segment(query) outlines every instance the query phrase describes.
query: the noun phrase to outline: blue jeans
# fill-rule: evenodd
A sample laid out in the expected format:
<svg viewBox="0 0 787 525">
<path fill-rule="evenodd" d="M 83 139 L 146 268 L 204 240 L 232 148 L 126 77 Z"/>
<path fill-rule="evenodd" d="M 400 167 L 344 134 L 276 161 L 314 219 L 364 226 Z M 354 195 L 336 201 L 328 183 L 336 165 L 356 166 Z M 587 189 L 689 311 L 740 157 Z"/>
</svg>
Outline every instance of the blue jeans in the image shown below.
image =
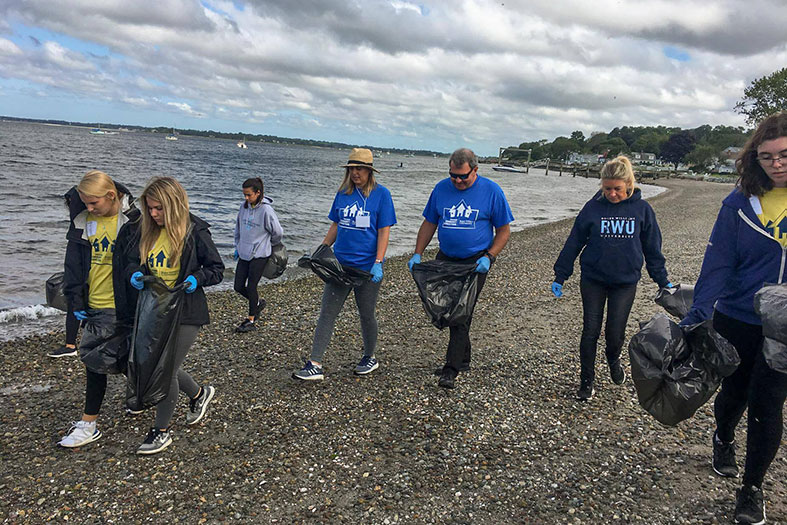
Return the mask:
<svg viewBox="0 0 787 525">
<path fill-rule="evenodd" d="M 605 337 L 606 345 L 605 352 L 608 364 L 612 364 L 619 360 L 625 337 L 626 324 L 632 307 L 636 292 L 637 284 L 623 285 L 610 285 L 588 279 L 582 278 L 580 282 L 580 288 L 583 306 L 583 326 L 580 344 L 580 357 L 581 369 L 580 376 L 582 381 L 593 381 L 595 377 L 595 363 L 598 341 L 601 332 L 605 303 L 607 306 L 607 317 L 605 327 Z"/>
</svg>

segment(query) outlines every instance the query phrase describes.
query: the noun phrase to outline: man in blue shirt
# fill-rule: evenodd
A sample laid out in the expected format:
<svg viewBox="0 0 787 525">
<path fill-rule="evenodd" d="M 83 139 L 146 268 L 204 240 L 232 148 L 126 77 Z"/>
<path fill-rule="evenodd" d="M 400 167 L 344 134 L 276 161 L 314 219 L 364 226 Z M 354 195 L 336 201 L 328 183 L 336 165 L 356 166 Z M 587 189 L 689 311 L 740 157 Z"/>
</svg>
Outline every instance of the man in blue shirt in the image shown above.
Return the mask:
<svg viewBox="0 0 787 525">
<path fill-rule="evenodd" d="M 435 259 L 465 263 L 476 262 L 476 270 L 479 274 L 478 289 L 480 293 L 491 265 L 508 242 L 510 235 L 510 224 L 513 218 L 509 205 L 501 188 L 494 182 L 478 175 L 478 164 L 476 155 L 468 148 L 460 148 L 453 153 L 449 160 L 449 178 L 441 180 L 434 188 L 423 212 L 424 220 L 418 232 L 414 254 L 408 263 L 411 271 L 414 265 L 420 263 L 423 252 L 437 231 L 440 249 Z M 470 367 L 471 343 L 469 338 L 470 320 L 463 326 L 451 326 L 445 366 L 441 369 L 438 385 L 445 388 L 453 388 L 459 371 L 467 371 Z"/>
</svg>

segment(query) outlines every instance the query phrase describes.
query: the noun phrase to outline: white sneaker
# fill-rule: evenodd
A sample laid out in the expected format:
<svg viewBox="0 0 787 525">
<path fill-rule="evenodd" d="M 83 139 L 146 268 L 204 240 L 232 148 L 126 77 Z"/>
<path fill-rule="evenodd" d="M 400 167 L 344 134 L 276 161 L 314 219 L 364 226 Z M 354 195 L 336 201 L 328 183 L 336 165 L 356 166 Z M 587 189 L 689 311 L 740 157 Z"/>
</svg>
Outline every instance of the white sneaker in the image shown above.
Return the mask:
<svg viewBox="0 0 787 525">
<path fill-rule="evenodd" d="M 73 422 L 68 434 L 60 440 L 58 444 L 63 447 L 70 448 L 76 448 L 95 441 L 99 439 L 102 435 L 101 431 L 96 428 L 96 422 L 77 421 Z"/>
</svg>

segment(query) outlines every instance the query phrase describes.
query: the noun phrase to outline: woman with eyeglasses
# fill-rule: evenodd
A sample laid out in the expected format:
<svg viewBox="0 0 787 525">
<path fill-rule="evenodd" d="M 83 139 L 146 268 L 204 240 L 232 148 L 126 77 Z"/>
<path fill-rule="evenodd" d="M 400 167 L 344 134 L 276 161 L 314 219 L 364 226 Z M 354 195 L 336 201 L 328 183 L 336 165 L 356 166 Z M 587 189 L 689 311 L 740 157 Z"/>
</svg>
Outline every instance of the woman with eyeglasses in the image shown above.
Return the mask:
<svg viewBox="0 0 787 525">
<path fill-rule="evenodd" d="M 649 203 L 641 198 L 641 191 L 636 186 L 632 164 L 626 156 L 620 156 L 605 163 L 601 171 L 601 189 L 587 202 L 578 215 L 568 238 L 554 266 L 555 277 L 550 289 L 557 298 L 563 296 L 563 282 L 573 274 L 575 258 L 580 255 L 580 291 L 583 309 L 583 325 L 579 348 L 580 360 L 580 386 L 576 395 L 578 400 L 585 401 L 592 398 L 594 391 L 596 352 L 606 305 L 607 314 L 605 328 L 605 354 L 612 382 L 620 386 L 627 377 L 619 357 L 625 340 L 625 331 L 644 260 L 649 277 L 661 287 L 671 287 L 661 249 L 661 232 L 654 212 Z"/>
<path fill-rule="evenodd" d="M 738 469 L 735 456 L 735 429 L 748 406 L 747 448 L 743 480 L 736 501 L 735 518 L 738 523 L 764 523 L 765 517 L 762 489 L 763 479 L 779 448 L 783 428 L 782 413 L 787 391 L 787 375 L 771 369 L 766 363 L 762 352 L 763 340 L 761 320 L 754 310 L 753 297 L 764 283 L 784 283 L 787 252 L 787 126 L 787 112 L 772 115 L 761 122 L 735 161 L 739 177 L 735 189 L 724 199 L 707 246 L 699 278 L 695 286 L 693 305 L 681 325 L 691 325 L 712 318 L 714 328 L 735 346 L 742 362 L 734 374 L 724 379 L 714 405 L 716 427 L 712 441 L 713 446 L 712 467 L 719 476 L 738 477 Z"/>
<path fill-rule="evenodd" d="M 373 154 L 369 149 L 355 148 L 350 153 L 343 180 L 335 197 L 328 216 L 331 223 L 322 244 L 333 245 L 336 258 L 344 266 L 371 272 L 371 279 L 358 286 L 348 286 L 331 282 L 325 283 L 319 316 L 315 330 L 310 358 L 301 369 L 293 372 L 292 377 L 299 380 L 310 381 L 324 379 L 323 358 L 331 338 L 336 320 L 351 290 L 354 294 L 360 320 L 364 354 L 353 372 L 357 375 L 365 376 L 377 369 L 379 365 L 375 356 L 378 328 L 375 311 L 383 274 L 383 264 L 388 245 L 391 226 L 397 222 L 390 191 L 376 181 L 374 173 L 380 173 L 373 166 Z"/>
</svg>

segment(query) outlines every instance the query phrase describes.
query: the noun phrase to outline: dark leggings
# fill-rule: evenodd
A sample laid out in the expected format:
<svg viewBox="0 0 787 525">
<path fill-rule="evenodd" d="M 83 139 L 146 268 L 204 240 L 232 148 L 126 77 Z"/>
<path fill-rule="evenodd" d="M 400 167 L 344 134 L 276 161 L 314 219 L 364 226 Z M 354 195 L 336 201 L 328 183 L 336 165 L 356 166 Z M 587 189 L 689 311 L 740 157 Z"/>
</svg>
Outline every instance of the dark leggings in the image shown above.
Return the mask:
<svg viewBox="0 0 787 525">
<path fill-rule="evenodd" d="M 601 332 L 605 303 L 607 307 L 607 317 L 605 327 L 605 353 L 608 364 L 612 364 L 619 359 L 625 339 L 625 331 L 628 318 L 636 293 L 637 284 L 621 285 L 609 285 L 588 279 L 581 278 L 580 286 L 583 308 L 583 326 L 580 344 L 581 379 L 593 381 L 595 377 L 595 364 L 598 340 Z"/>
<path fill-rule="evenodd" d="M 65 325 L 66 330 L 65 343 L 67 345 L 76 345 L 76 341 L 79 328 L 81 322 L 73 315 L 73 309 L 69 306 L 68 310 L 66 314 Z"/>
<path fill-rule="evenodd" d="M 739 367 L 733 374 L 722 381 L 721 389 L 716 398 L 714 408 L 718 437 L 724 442 L 733 442 L 735 435 L 735 429 L 748 405 L 747 448 L 743 484 L 761 487 L 766 471 L 775 457 L 780 445 L 783 428 L 783 407 L 787 393 L 787 375 L 771 369 L 765 361 L 762 351 L 762 326 L 749 324 L 715 311 L 713 319 L 713 327 L 736 348 L 741 360 Z"/>
<path fill-rule="evenodd" d="M 85 405 L 84 414 L 90 416 L 98 415 L 105 395 L 107 383 L 107 375 L 93 372 L 86 368 L 86 384 Z"/>
<path fill-rule="evenodd" d="M 261 258 L 255 258 L 249 261 L 238 259 L 235 273 L 234 290 L 248 300 L 249 304 L 249 316 L 256 316 L 259 299 L 257 287 L 262 275 L 263 270 L 268 260 L 268 256 Z"/>
</svg>

